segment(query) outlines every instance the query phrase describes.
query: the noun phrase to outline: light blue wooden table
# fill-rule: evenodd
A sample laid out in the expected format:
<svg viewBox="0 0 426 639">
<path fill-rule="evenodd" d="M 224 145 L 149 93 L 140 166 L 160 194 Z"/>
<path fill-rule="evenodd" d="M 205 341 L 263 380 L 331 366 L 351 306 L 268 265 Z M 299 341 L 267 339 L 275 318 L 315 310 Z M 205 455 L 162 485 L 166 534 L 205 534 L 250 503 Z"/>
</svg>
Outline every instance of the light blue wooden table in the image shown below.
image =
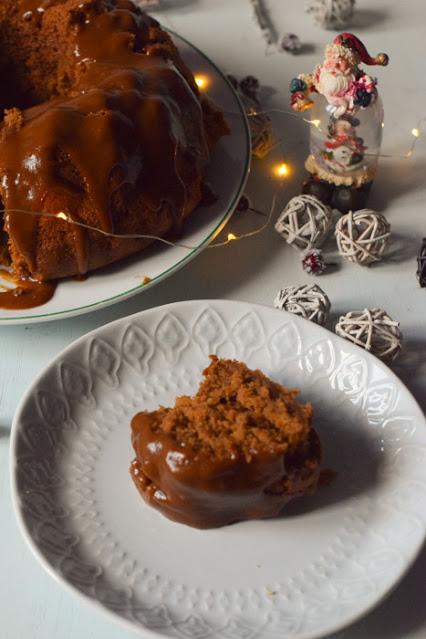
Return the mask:
<svg viewBox="0 0 426 639">
<path fill-rule="evenodd" d="M 109 321 L 152 306 L 181 299 L 221 297 L 248 300 L 270 304 L 280 286 L 310 281 L 301 269 L 298 257 L 271 228 L 260 236 L 202 254 L 182 270 L 164 282 L 133 299 L 94 314 L 60 322 L 24 327 L 0 327 L 0 639 L 127 639 L 134 635 L 114 624 L 61 589 L 38 565 L 20 536 L 13 516 L 9 492 L 8 463 L 9 433 L 15 408 L 25 388 L 52 357 L 77 337 Z M 426 410 L 426 291 L 419 289 L 415 276 L 415 254 L 421 238 L 426 234 L 426 130 L 411 160 L 393 159 L 382 161 L 381 172 L 373 191 L 370 205 L 385 212 L 394 228 L 394 256 L 377 267 L 366 269 L 347 263 L 321 279 L 321 285 L 332 300 L 334 315 L 359 308 L 380 306 L 401 322 L 405 343 L 404 351 L 395 369 Z M 249 0 L 162 0 L 163 10 L 156 13 L 159 19 L 202 49 L 223 69 L 239 75 L 254 74 L 268 87 L 269 106 L 286 110 L 288 81 L 300 71 L 310 70 L 321 56 L 323 47 L 333 34 L 316 28 L 305 14 L 302 0 L 269 0 L 268 6 L 280 32 L 293 31 L 309 46 L 309 53 L 295 57 L 285 54 L 265 56 L 265 46 L 253 21 Z M 423 0 L 357 0 L 358 12 L 353 28 L 373 51 L 385 50 L 391 55 L 391 66 L 380 72 L 380 84 L 386 112 L 384 151 L 395 154 L 405 151 L 411 142 L 410 132 L 420 118 L 426 115 L 426 5 Z M 426 551 L 390 597 L 366 618 L 338 635 L 350 639 L 424 639 L 426 635 Z M 306 153 L 308 130 L 300 119 L 274 114 L 276 136 L 281 138 L 286 161 L 294 167 L 285 190 L 280 196 L 283 203 L 297 191 L 303 176 L 303 160 Z M 273 183 L 265 178 L 269 173 L 269 163 L 254 164 L 249 190 L 256 208 L 269 208 Z M 234 217 L 229 226 L 237 233 L 253 225 L 253 219 Z"/>
</svg>

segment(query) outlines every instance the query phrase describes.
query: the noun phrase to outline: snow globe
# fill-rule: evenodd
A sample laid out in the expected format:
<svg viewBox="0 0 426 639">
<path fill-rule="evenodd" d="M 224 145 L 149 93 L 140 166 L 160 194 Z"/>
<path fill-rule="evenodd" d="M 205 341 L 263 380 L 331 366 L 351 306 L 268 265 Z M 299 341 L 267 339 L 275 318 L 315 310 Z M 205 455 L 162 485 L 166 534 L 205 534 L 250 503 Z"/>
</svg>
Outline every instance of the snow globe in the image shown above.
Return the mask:
<svg viewBox="0 0 426 639">
<path fill-rule="evenodd" d="M 311 176 L 304 185 L 303 192 L 311 194 L 343 212 L 364 207 L 373 181 L 376 174 L 381 145 L 384 116 L 382 102 L 377 91 L 377 80 L 360 69 L 360 64 L 387 66 L 389 57 L 383 52 L 372 58 L 360 40 L 352 34 L 342 33 L 335 38 L 332 44 L 326 47 L 324 62 L 316 67 L 312 74 L 301 74 L 292 80 L 290 87 L 292 109 L 302 112 L 309 109 L 311 129 L 310 153 L 304 165 Z"/>
</svg>

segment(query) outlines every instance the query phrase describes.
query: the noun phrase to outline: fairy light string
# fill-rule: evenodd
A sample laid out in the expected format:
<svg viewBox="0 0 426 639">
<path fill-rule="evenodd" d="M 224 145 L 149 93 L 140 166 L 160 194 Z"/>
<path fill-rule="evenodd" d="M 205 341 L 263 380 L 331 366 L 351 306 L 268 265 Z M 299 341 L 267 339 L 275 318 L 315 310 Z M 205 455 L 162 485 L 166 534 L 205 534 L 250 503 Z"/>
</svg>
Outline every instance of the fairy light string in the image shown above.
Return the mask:
<svg viewBox="0 0 426 639">
<path fill-rule="evenodd" d="M 422 136 L 424 124 L 426 121 L 426 117 L 422 117 L 417 123 L 415 127 L 411 129 L 411 134 L 413 138 L 407 151 L 403 153 L 392 154 L 382 153 L 365 153 L 365 155 L 370 157 L 385 158 L 408 159 L 412 156 L 419 141 Z M 300 118 L 300 114 L 295 113 L 282 109 L 272 108 L 267 110 L 257 110 L 247 114 L 248 118 L 261 115 L 280 114 L 292 117 L 296 117 L 310 126 L 322 131 L 321 126 L 321 121 L 317 119 Z M 226 114 L 233 115 L 241 115 L 235 112 L 225 112 Z"/>
<path fill-rule="evenodd" d="M 239 234 L 229 232 L 225 240 L 205 245 L 192 245 L 182 242 L 176 242 L 159 236 L 148 234 L 118 234 L 105 231 L 99 228 L 74 219 L 62 211 L 57 213 L 41 212 L 15 208 L 5 209 L 0 209 L 0 213 L 7 214 L 17 214 L 56 219 L 86 230 L 96 232 L 104 236 L 123 240 L 128 239 L 144 239 L 159 242 L 165 245 L 189 250 L 206 249 L 212 249 L 225 246 L 233 242 L 253 237 L 263 232 L 270 224 L 275 212 L 277 196 L 285 181 L 291 173 L 292 165 L 282 160 L 274 164 L 271 171 L 280 185 L 273 196 L 269 212 L 266 214 L 250 206 L 247 210 L 253 213 L 265 215 L 265 221 L 254 230 Z M 407 159 L 412 157 L 418 142 L 422 135 L 424 125 L 426 121 L 426 117 L 422 117 L 411 130 L 412 139 L 410 147 L 404 154 L 365 154 L 376 157 Z M 278 114 L 291 117 L 295 117 L 309 125 L 321 130 L 321 121 L 317 119 L 300 118 L 299 114 L 287 110 L 276 108 L 265 110 L 256 109 L 246 114 L 248 118 L 263 115 Z M 203 93 L 207 94 L 206 90 L 211 83 L 207 75 L 200 74 L 195 76 L 196 84 Z M 224 111 L 225 114 L 230 115 L 241 116 L 241 112 Z M 274 147 L 282 143 L 278 141 Z"/>
<path fill-rule="evenodd" d="M 277 108 L 263 109 L 251 108 L 245 112 L 248 119 L 265 115 L 269 115 L 273 114 L 282 115 L 290 117 L 295 117 L 300 121 L 302 121 L 310 126 L 322 131 L 320 119 L 312 119 L 301 117 L 299 113 L 289 110 Z M 370 157 L 408 159 L 413 155 L 416 146 L 422 134 L 422 130 L 423 126 L 426 121 L 426 115 L 418 120 L 416 126 L 411 129 L 411 134 L 413 138 L 409 147 L 405 153 L 393 154 L 382 153 L 374 154 L 364 153 Z M 210 98 L 211 97 L 206 90 L 209 84 L 207 76 L 202 75 L 195 76 L 195 80 L 200 90 Z M 230 115 L 241 116 L 241 112 L 228 111 L 224 110 L 225 114 Z M 381 126 L 384 127 L 384 121 Z M 277 146 L 278 142 L 273 148 Z"/>
<path fill-rule="evenodd" d="M 34 217 L 44 217 L 62 220 L 71 225 L 95 232 L 108 237 L 120 239 L 145 239 L 162 243 L 168 246 L 190 250 L 205 249 L 211 249 L 225 246 L 233 242 L 252 237 L 262 233 L 269 225 L 273 217 L 276 204 L 277 194 L 274 194 L 270 210 L 264 223 L 254 230 L 237 235 L 231 232 L 227 234 L 227 239 L 219 242 L 212 243 L 203 247 L 199 245 L 192 245 L 180 242 L 174 242 L 165 238 L 149 234 L 118 234 L 107 232 L 101 229 L 73 219 L 64 212 L 55 213 L 33 211 L 22 209 L 1 209 L 0 213 L 30 215 Z M 426 120 L 425 116 L 418 121 L 416 126 L 412 128 L 411 133 L 413 138 L 410 147 L 404 154 L 376 154 L 376 157 L 407 159 L 412 157 L 418 142 L 422 135 L 422 129 Z M 273 168 L 273 174 L 281 181 L 289 177 L 292 167 L 286 162 L 282 161 L 276 163 Z M 247 115 L 252 115 L 277 113 L 300 118 L 297 114 L 284 110 L 275 108 L 268 110 L 255 112 Z M 320 129 L 320 121 L 301 118 L 305 123 Z M 257 214 L 264 213 L 249 206 L 247 210 Z M 225 112 L 232 115 L 242 115 L 235 112 Z"/>
<path fill-rule="evenodd" d="M 189 250 L 204 249 L 210 249 L 225 246 L 234 241 L 245 239 L 252 237 L 262 232 L 270 223 L 274 216 L 276 205 L 277 194 L 274 193 L 270 209 L 265 221 L 257 228 L 251 231 L 238 235 L 229 232 L 226 240 L 214 243 L 205 246 L 199 245 L 192 245 L 180 242 L 174 242 L 165 238 L 149 234 L 118 234 L 105 231 L 97 227 L 73 219 L 62 211 L 57 213 L 41 212 L 15 208 L 5 209 L 1 209 L 0 212 L 6 214 L 17 214 L 26 215 L 34 217 L 55 219 L 83 229 L 96 232 L 104 236 L 123 240 L 128 239 L 145 239 L 160 242 L 168 246 L 181 248 Z M 259 211 L 249 208 L 255 213 L 259 213 Z"/>
</svg>

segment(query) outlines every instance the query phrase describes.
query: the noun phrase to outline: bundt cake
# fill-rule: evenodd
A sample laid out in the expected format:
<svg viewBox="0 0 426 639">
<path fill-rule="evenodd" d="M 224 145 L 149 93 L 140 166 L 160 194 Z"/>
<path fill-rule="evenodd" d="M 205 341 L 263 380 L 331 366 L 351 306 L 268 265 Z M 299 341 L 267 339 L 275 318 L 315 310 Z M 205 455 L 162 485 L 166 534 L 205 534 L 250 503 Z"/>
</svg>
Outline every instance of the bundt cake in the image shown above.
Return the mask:
<svg viewBox="0 0 426 639">
<path fill-rule="evenodd" d="M 21 277 L 29 277 L 42 281 L 85 273 L 141 250 L 150 242 L 144 239 L 121 239 L 69 224 L 66 219 L 77 221 L 108 233 L 162 235 L 180 227 L 201 200 L 203 178 L 211 148 L 228 129 L 220 111 L 200 95 L 192 74 L 183 62 L 169 35 L 157 23 L 128 0 L 0 0 L 0 104 L 5 113 L 0 128 L 0 194 L 5 212 L 0 219 L 1 257 L 10 260 L 13 270 Z M 18 211 L 44 212 L 58 217 L 28 215 Z"/>
<path fill-rule="evenodd" d="M 296 400 L 297 391 L 287 389 L 269 379 L 260 370 L 252 371 L 240 362 L 220 359 L 211 355 L 211 364 L 204 372 L 204 378 L 195 397 L 178 397 L 173 408 L 160 407 L 157 411 L 139 413 L 132 420 L 132 441 L 136 456 L 131 465 L 131 476 L 144 499 L 170 519 L 199 528 L 217 527 L 238 521 L 276 516 L 290 499 L 315 492 L 320 472 L 321 451 L 318 435 L 311 426 L 312 406 L 299 404 Z"/>
</svg>

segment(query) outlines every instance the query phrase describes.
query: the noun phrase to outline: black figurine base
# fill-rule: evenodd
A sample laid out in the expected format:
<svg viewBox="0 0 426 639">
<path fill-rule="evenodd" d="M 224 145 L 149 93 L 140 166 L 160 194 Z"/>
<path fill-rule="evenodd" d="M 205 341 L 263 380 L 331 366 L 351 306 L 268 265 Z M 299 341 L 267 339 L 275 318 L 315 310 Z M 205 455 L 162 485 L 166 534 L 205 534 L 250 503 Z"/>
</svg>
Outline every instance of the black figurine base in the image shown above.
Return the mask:
<svg viewBox="0 0 426 639">
<path fill-rule="evenodd" d="M 371 181 L 359 187 L 341 185 L 337 186 L 314 175 L 311 175 L 303 184 L 302 193 L 312 195 L 316 197 L 324 203 L 338 210 L 342 213 L 346 213 L 351 210 L 353 211 L 362 209 L 366 207 L 369 194 L 373 182 Z"/>
</svg>

